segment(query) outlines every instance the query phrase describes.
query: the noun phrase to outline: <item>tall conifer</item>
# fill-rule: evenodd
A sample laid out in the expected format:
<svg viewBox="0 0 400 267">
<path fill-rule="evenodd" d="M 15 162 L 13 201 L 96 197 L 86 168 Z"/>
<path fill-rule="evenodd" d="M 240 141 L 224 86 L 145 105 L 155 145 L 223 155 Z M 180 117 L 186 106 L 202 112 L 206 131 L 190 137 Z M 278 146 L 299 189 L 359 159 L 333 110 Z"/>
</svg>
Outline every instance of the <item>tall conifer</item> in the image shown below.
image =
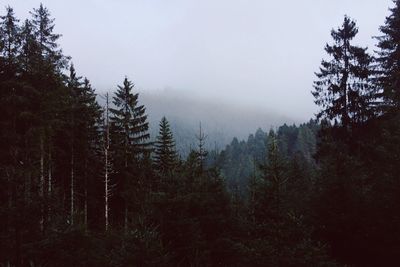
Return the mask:
<svg viewBox="0 0 400 267">
<path fill-rule="evenodd" d="M 155 146 L 155 151 L 154 161 L 156 169 L 163 175 L 170 175 L 176 165 L 177 161 L 177 155 L 175 149 L 175 142 L 172 133 L 170 129 L 169 123 L 165 117 L 163 117 L 159 125 L 159 134 L 156 141 Z"/>
<path fill-rule="evenodd" d="M 113 98 L 113 103 L 115 107 L 110 109 L 111 115 L 110 119 L 111 125 L 111 145 L 113 153 L 114 166 L 116 174 L 116 183 L 119 184 L 119 190 L 123 199 L 125 208 L 124 211 L 124 227 L 126 232 L 129 221 L 128 215 L 129 204 L 128 197 L 138 193 L 140 184 L 143 184 L 139 177 L 141 169 L 141 161 L 146 152 L 150 150 L 150 144 L 148 140 L 150 136 L 148 132 L 149 125 L 148 124 L 144 106 L 138 104 L 138 98 L 139 94 L 132 92 L 134 86 L 132 82 L 125 78 L 122 86 L 118 86 L 118 89 Z"/>
<path fill-rule="evenodd" d="M 383 89 L 383 94 L 386 104 L 393 106 L 398 110 L 400 109 L 400 36 L 400 0 L 393 0 L 395 6 L 390 9 L 391 13 L 386 19 L 385 24 L 379 28 L 383 35 L 375 38 L 378 40 L 378 56 L 377 61 L 379 65 L 378 72 L 378 80 L 380 85 Z"/>
<path fill-rule="evenodd" d="M 358 29 L 355 22 L 345 15 L 343 25 L 336 30 L 332 30 L 331 35 L 334 41 L 333 45 L 326 44 L 325 50 L 331 58 L 329 61 L 323 60 L 321 64 L 320 70 L 316 75 L 318 80 L 314 82 L 314 90 L 312 93 L 315 98 L 315 103 L 320 106 L 322 110 L 318 114 L 318 118 L 320 118 L 337 121 L 343 128 L 347 128 L 352 124 L 362 122 L 373 115 L 371 107 L 375 100 L 373 92 L 368 82 L 371 73 L 370 66 L 372 58 L 367 52 L 367 49 L 352 45 L 351 42 L 358 33 Z"/>
</svg>

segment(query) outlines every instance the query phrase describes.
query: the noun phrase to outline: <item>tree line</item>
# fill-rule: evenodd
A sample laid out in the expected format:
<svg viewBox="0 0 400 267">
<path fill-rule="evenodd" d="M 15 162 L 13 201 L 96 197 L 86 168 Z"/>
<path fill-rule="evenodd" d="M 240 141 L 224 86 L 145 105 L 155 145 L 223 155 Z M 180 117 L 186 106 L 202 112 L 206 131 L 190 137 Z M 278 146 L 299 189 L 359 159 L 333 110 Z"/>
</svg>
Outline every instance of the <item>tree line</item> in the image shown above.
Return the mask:
<svg viewBox="0 0 400 267">
<path fill-rule="evenodd" d="M 396 2 L 381 29 L 382 36 L 378 37 L 377 53 L 370 55 L 367 49 L 352 44 L 358 30 L 355 22 L 346 15 L 341 26 L 331 32 L 333 42 L 324 47 L 329 59 L 322 61 L 312 92 L 320 109 L 316 119 L 298 127 L 285 125 L 268 133 L 258 132 L 243 144 L 235 140 L 223 152 L 205 150 L 206 136 L 200 124 L 197 145 L 184 160 L 180 157 L 167 119 L 161 118 L 157 139 L 151 143 L 146 112 L 132 81 L 125 77 L 114 93 L 97 96 L 88 79 L 78 75 L 70 58 L 64 54 L 58 43 L 60 35 L 54 32 L 55 23 L 48 9 L 41 5 L 30 12 L 30 18 L 22 22 L 17 19 L 11 6 L 0 19 L 0 262 L 4 266 L 385 266 L 398 262 L 400 187 L 400 91 L 399 87 L 400 1 Z"/>
</svg>

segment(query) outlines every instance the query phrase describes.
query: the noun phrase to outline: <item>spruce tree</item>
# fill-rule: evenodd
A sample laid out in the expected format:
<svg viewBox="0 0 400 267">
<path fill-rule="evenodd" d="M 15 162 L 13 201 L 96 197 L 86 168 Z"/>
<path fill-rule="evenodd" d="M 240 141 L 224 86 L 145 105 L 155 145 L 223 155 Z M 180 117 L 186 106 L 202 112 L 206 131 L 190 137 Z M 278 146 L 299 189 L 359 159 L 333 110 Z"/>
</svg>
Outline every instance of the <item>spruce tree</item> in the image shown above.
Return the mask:
<svg viewBox="0 0 400 267">
<path fill-rule="evenodd" d="M 99 128 L 101 116 L 101 111 L 100 107 L 96 101 L 96 95 L 87 78 L 83 79 L 77 75 L 73 64 L 70 65 L 70 73 L 67 82 L 67 86 L 69 97 L 67 113 L 67 124 L 65 128 L 69 140 L 70 156 L 68 160 L 70 163 L 70 188 L 69 192 L 70 198 L 70 217 L 73 218 L 72 214 L 76 213 L 77 208 L 81 208 L 84 214 L 83 219 L 84 224 L 87 225 L 88 195 L 88 180 L 101 174 L 97 169 L 100 160 L 99 156 L 100 142 L 100 132 Z"/>
<path fill-rule="evenodd" d="M 160 174 L 166 176 L 171 174 L 175 167 L 177 163 L 177 154 L 175 150 L 175 143 L 172 132 L 171 132 L 169 123 L 165 117 L 163 117 L 160 122 L 159 127 L 159 134 L 155 143 L 154 158 L 155 167 Z"/>
<path fill-rule="evenodd" d="M 41 4 L 40 4 L 39 8 L 35 9 L 30 13 L 32 17 L 31 22 L 34 37 L 38 45 L 39 62 L 38 69 L 39 72 L 52 72 L 57 75 L 61 75 L 63 71 L 67 65 L 67 61 L 69 58 L 64 56 L 57 42 L 61 35 L 54 33 L 54 26 L 55 28 L 54 20 L 51 15 L 48 9 Z"/>
<path fill-rule="evenodd" d="M 370 66 L 372 58 L 367 52 L 367 48 L 363 48 L 352 45 L 351 42 L 358 32 L 357 24 L 345 15 L 343 25 L 336 30 L 332 30 L 331 35 L 334 42 L 332 45 L 327 44 L 325 50 L 332 59 L 328 61 L 322 60 L 320 70 L 316 75 L 318 80 L 314 82 L 314 90 L 312 93 L 315 98 L 315 103 L 322 108 L 316 117 L 338 122 L 345 130 L 352 124 L 359 123 L 364 121 L 373 115 L 372 105 L 375 101 L 374 97 L 374 93 L 368 82 L 371 73 Z"/>
<path fill-rule="evenodd" d="M 197 164 L 198 172 L 201 176 L 204 173 L 205 167 L 204 165 L 207 154 L 208 156 L 208 152 L 205 148 L 205 141 L 207 137 L 203 132 L 201 122 L 199 124 L 199 135 L 196 135 L 196 137 L 198 141 L 198 146 L 196 152 L 195 150 L 195 154 L 197 158 Z"/>
<path fill-rule="evenodd" d="M 150 143 L 146 142 L 150 137 L 148 132 L 149 126 L 147 120 L 147 116 L 145 113 L 145 107 L 138 104 L 138 99 L 139 93 L 133 94 L 131 90 L 135 87 L 132 82 L 125 78 L 122 86 L 118 86 L 118 89 L 113 98 L 113 103 L 116 107 L 111 109 L 111 119 L 113 138 L 115 153 L 122 157 L 122 164 L 126 167 L 134 161 L 138 160 L 142 156 L 145 151 L 149 150 Z"/>
<path fill-rule="evenodd" d="M 77 161 L 75 156 L 77 147 L 76 143 L 78 139 L 76 135 L 78 134 L 78 130 L 81 130 L 77 126 L 77 119 L 78 115 L 77 112 L 79 108 L 78 103 L 79 92 L 81 84 L 81 77 L 77 77 L 73 63 L 70 68 L 70 73 L 67 85 L 70 91 L 71 96 L 70 101 L 69 122 L 69 126 L 68 126 L 70 134 L 69 138 L 70 142 L 70 204 L 70 222 L 72 226 L 74 223 L 74 219 L 76 210 L 75 205 L 75 192 Z"/>
<path fill-rule="evenodd" d="M 13 8 L 8 6 L 6 9 L 6 15 L 0 17 L 0 55 L 1 53 L 0 62 L 0 77 L 3 77 L 2 80 L 12 78 L 16 76 L 17 68 L 18 68 L 17 57 L 19 52 L 20 42 L 20 28 L 18 24 L 19 20 L 15 17 L 14 13 Z"/>
<path fill-rule="evenodd" d="M 400 108 L 400 34 L 400 0 L 393 0 L 395 6 L 390 9 L 391 13 L 386 19 L 385 24 L 379 28 L 383 35 L 375 38 L 378 40 L 378 56 L 377 61 L 379 65 L 378 72 L 378 80 L 379 84 L 383 89 L 383 93 L 384 99 L 387 105 L 395 107 L 398 111 Z"/>
<path fill-rule="evenodd" d="M 144 155 L 148 152 L 150 148 L 148 128 L 147 116 L 143 105 L 139 105 L 138 100 L 139 93 L 132 93 L 134 86 L 132 82 L 125 78 L 122 86 L 118 86 L 118 89 L 113 99 L 113 103 L 115 107 L 110 109 L 111 115 L 110 119 L 111 127 L 111 142 L 112 156 L 114 161 L 113 165 L 116 173 L 115 183 L 119 185 L 119 191 L 124 203 L 124 229 L 127 231 L 129 220 L 128 216 L 129 202 L 129 197 L 133 197 L 137 202 L 142 190 L 141 187 L 144 183 L 139 176 L 141 172 L 141 162 Z"/>
<path fill-rule="evenodd" d="M 265 205 L 261 210 L 262 213 L 267 212 L 267 215 L 264 214 L 264 219 L 273 220 L 271 221 L 277 222 L 281 219 L 282 215 L 283 199 L 283 189 L 287 181 L 286 173 L 286 169 L 285 162 L 279 150 L 278 145 L 278 140 L 275 132 L 271 129 L 268 136 L 267 153 L 266 163 L 260 166 L 263 171 L 262 179 L 263 181 L 263 187 L 265 191 L 261 196 L 262 202 L 261 200 L 262 205 Z"/>
</svg>

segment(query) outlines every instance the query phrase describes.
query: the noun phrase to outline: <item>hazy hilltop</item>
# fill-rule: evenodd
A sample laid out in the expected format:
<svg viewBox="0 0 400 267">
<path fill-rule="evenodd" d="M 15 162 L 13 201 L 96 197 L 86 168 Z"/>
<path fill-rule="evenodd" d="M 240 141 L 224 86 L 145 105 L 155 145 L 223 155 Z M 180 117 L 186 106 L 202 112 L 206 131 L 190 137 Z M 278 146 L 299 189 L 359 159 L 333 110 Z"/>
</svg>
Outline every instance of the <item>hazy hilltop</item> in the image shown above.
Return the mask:
<svg viewBox="0 0 400 267">
<path fill-rule="evenodd" d="M 300 122 L 292 118 L 280 114 L 271 110 L 247 106 L 241 106 L 227 102 L 222 99 L 206 99 L 184 93 L 178 90 L 168 89 L 157 91 L 141 91 L 139 97 L 139 102 L 145 106 L 149 119 L 151 135 L 154 139 L 158 132 L 158 125 L 163 115 L 166 116 L 169 121 L 177 143 L 177 148 L 181 154 L 186 154 L 196 143 L 196 135 L 198 135 L 200 121 L 203 130 L 207 137 L 206 143 L 208 149 L 213 149 L 216 147 L 220 150 L 235 137 L 239 139 L 247 139 L 248 135 L 255 130 L 260 127 L 267 130 L 272 127 L 277 127 L 285 123 L 290 124 Z"/>
</svg>

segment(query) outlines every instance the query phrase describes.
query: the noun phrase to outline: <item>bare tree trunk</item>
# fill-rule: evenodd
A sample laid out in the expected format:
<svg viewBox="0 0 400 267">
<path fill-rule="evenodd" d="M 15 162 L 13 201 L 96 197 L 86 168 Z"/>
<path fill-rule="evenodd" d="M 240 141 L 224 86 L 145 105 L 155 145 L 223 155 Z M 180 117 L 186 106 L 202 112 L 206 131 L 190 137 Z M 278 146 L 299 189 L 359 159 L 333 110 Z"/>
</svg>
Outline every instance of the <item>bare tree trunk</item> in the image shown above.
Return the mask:
<svg viewBox="0 0 400 267">
<path fill-rule="evenodd" d="M 88 207 L 87 198 L 88 192 L 87 194 L 87 189 L 85 186 L 85 190 L 84 194 L 85 196 L 84 209 L 84 219 L 85 231 L 87 231 L 88 227 Z"/>
<path fill-rule="evenodd" d="M 49 222 L 51 218 L 51 207 L 52 185 L 52 158 L 51 147 L 49 143 L 48 166 L 48 193 L 47 191 L 48 196 L 47 213 L 47 222 Z"/>
<path fill-rule="evenodd" d="M 71 163 L 71 175 L 70 192 L 71 196 L 70 199 L 71 203 L 70 204 L 70 213 L 71 225 L 75 224 L 74 223 L 74 149 L 72 145 Z"/>
<path fill-rule="evenodd" d="M 125 193 L 124 202 L 125 207 L 124 218 L 124 232 L 127 233 L 128 227 L 128 202 L 126 198 L 126 194 Z M 124 177 L 124 184 L 126 187 L 127 180 L 127 176 L 126 178 L 128 164 L 127 159 L 127 142 L 125 145 L 125 172 L 123 177 Z"/>
<path fill-rule="evenodd" d="M 15 266 L 17 267 L 21 266 L 21 238 L 20 227 L 17 225 L 15 228 L 15 243 L 16 241 L 15 248 Z"/>
<path fill-rule="evenodd" d="M 110 193 L 109 184 L 109 170 L 110 172 L 109 164 L 110 166 L 109 159 L 110 138 L 109 125 L 109 96 L 107 92 L 106 97 L 106 105 L 105 116 L 105 120 L 104 124 L 106 132 L 105 135 L 104 149 L 105 161 L 105 181 L 104 179 L 105 187 L 104 197 L 105 199 L 105 230 L 108 231 L 109 223 L 109 197 Z"/>
<path fill-rule="evenodd" d="M 108 215 L 109 209 L 108 204 L 109 190 L 108 185 L 109 187 L 109 183 L 108 162 L 108 148 L 106 148 L 105 151 L 105 228 L 106 232 L 108 230 L 109 220 L 109 213 Z"/>
<path fill-rule="evenodd" d="M 70 183 L 70 221 L 71 225 L 74 225 L 74 212 L 75 214 L 74 198 L 75 194 L 74 189 L 74 166 L 74 142 L 75 132 L 74 134 L 75 126 L 75 118 L 74 114 L 75 110 L 75 100 L 73 100 L 71 109 L 71 123 L 72 127 L 71 132 L 72 132 L 71 143 L 71 159 L 70 166 L 71 164 Z"/>
<path fill-rule="evenodd" d="M 41 134 L 40 139 L 40 172 L 39 191 L 39 195 L 42 199 L 43 201 L 44 193 L 44 145 L 43 134 Z M 44 214 L 43 202 L 41 205 L 41 211 L 40 228 L 42 232 L 44 229 Z"/>
<path fill-rule="evenodd" d="M 124 233 L 126 234 L 128 230 L 128 209 L 126 201 L 125 200 L 125 205 L 124 220 Z"/>
<path fill-rule="evenodd" d="M 127 180 L 128 162 L 128 156 L 129 136 L 129 130 L 127 125 L 125 125 L 125 143 L 124 164 L 125 170 L 123 178 L 124 178 L 124 185 L 126 189 L 127 187 Z M 124 221 L 124 231 L 126 235 L 128 228 L 128 202 L 126 198 L 127 198 L 125 193 L 124 204 L 125 204 Z M 128 99 L 125 99 L 125 113 L 128 113 L 129 111 L 127 103 L 128 103 Z"/>
<path fill-rule="evenodd" d="M 32 174 L 30 168 L 29 171 L 26 173 L 26 166 L 29 166 L 30 162 L 28 157 L 27 155 L 27 151 L 28 145 L 26 137 L 24 140 L 24 165 L 27 165 L 22 167 L 24 170 L 24 172 L 22 173 L 26 174 L 25 184 L 25 200 L 27 204 L 30 201 L 31 197 L 32 176 Z"/>
<path fill-rule="evenodd" d="M 48 169 L 48 192 L 50 198 L 52 194 L 52 152 L 50 146 L 49 147 L 49 153 L 48 158 L 49 156 Z"/>
<path fill-rule="evenodd" d="M 87 158 L 85 161 L 85 167 L 84 184 L 84 221 L 85 231 L 87 231 L 88 227 L 87 222 L 88 224 L 88 201 L 87 196 L 88 198 L 87 185 Z"/>
<path fill-rule="evenodd" d="M 44 194 L 44 145 L 43 136 L 41 136 L 40 141 L 40 184 L 39 193 L 42 198 Z"/>
</svg>

